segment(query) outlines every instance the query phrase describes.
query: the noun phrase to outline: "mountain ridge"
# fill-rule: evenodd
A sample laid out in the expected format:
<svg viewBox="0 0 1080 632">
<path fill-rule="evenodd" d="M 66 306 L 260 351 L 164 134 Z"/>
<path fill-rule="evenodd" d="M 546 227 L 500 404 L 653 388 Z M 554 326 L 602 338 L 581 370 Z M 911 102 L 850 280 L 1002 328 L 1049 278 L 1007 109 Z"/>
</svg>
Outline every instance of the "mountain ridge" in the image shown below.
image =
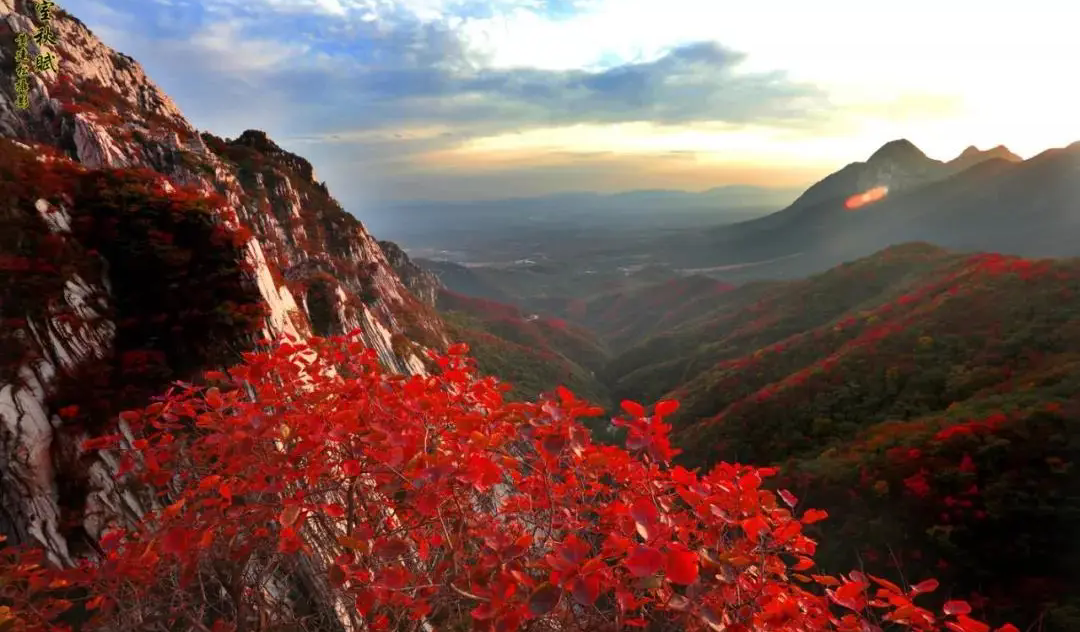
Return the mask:
<svg viewBox="0 0 1080 632">
<path fill-rule="evenodd" d="M 356 331 L 391 372 L 425 374 L 424 346 L 440 348 L 448 341 L 434 308 L 434 289 L 426 289 L 428 303 L 413 296 L 393 269 L 387 250 L 399 268 L 407 268 L 406 256 L 376 242 L 364 225 L 333 200 L 307 160 L 283 149 L 260 130 L 248 130 L 232 141 L 197 130 L 135 60 L 104 45 L 85 25 L 66 12 L 56 10 L 50 23 L 58 37 L 56 70 L 30 74 L 29 109 L 15 108 L 11 81 L 0 87 L 0 128 L 9 212 L 3 219 L 2 288 L 43 287 L 49 291 L 25 292 L 0 304 L 6 329 L 0 336 L 5 356 L 0 379 L 0 458 L 11 465 L 0 472 L 0 494 L 7 512 L 0 519 L 0 531 L 14 543 L 39 540 L 57 562 L 72 562 L 101 532 L 109 516 L 122 518 L 124 504 L 114 483 L 116 463 L 81 452 L 81 440 L 103 426 L 114 405 L 145 405 L 144 395 L 164 391 L 171 379 L 194 379 L 200 357 L 225 366 L 262 337 L 298 339 Z M 0 44 L 5 68 L 11 68 L 16 33 L 31 33 L 40 23 L 27 2 L 0 0 Z M 138 272 L 174 270 L 173 291 L 137 291 Z M 186 351 L 170 342 L 180 331 L 208 355 L 180 361 Z M 184 300 L 182 287 L 194 297 L 203 290 L 219 293 L 184 310 L 169 301 Z M 138 209 L 111 229 L 97 221 L 124 208 Z M 101 375 L 92 400 L 78 399 L 93 374 Z M 52 276 L 64 281 L 44 285 L 36 269 L 56 269 L 54 263 L 63 265 Z M 411 345 L 394 344 L 395 337 L 408 334 Z M 129 384 L 139 384 L 138 392 L 120 393 Z M 74 418 L 61 418 L 60 411 L 77 410 Z M 41 445 L 52 453 L 42 462 Z"/>
<path fill-rule="evenodd" d="M 838 522 L 824 525 L 824 558 L 834 564 L 855 564 L 879 576 L 935 573 L 959 599 L 969 591 L 994 601 L 974 601 L 988 620 L 1044 621 L 1047 630 L 1075 629 L 1077 548 L 1068 543 L 1079 523 L 1074 464 L 1080 454 L 1071 429 L 1080 417 L 1080 259 L 1027 259 L 984 252 L 954 252 L 926 243 L 902 243 L 799 280 L 751 282 L 731 289 L 712 279 L 690 277 L 580 301 L 547 301 L 548 313 L 588 327 L 611 351 L 600 374 L 613 399 L 678 400 L 681 407 L 670 417 L 683 466 L 707 471 L 720 461 L 771 463 L 782 471 L 778 486 L 823 505 Z"/>
<path fill-rule="evenodd" d="M 909 241 L 926 241 L 952 249 L 994 251 L 1026 256 L 1080 256 L 1076 240 L 1068 239 L 1078 220 L 1070 209 L 1080 191 L 1072 174 L 1080 163 L 1079 143 L 1043 152 L 1024 161 L 1004 149 L 968 152 L 966 158 L 945 163 L 930 159 L 903 143 L 890 141 L 902 150 L 881 151 L 874 162 L 854 162 L 816 182 L 789 206 L 758 218 L 714 228 L 697 235 L 657 238 L 654 257 L 669 261 L 672 267 L 727 269 L 718 275 L 728 281 L 791 277 L 824 270 L 850 259 L 865 256 L 891 244 Z M 846 200 L 882 186 L 885 193 L 869 204 L 848 208 Z"/>
</svg>

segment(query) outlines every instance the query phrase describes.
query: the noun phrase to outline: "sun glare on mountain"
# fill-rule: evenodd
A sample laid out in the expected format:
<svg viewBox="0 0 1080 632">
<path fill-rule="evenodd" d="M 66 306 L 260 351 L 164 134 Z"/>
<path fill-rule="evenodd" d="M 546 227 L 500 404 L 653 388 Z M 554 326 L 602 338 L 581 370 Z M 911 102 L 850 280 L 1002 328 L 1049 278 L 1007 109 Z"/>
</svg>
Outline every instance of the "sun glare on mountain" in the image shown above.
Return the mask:
<svg viewBox="0 0 1080 632">
<path fill-rule="evenodd" d="M 878 186 L 861 193 L 852 196 L 847 199 L 844 206 L 849 210 L 856 210 L 862 207 L 885 198 L 888 193 L 888 186 Z"/>
</svg>

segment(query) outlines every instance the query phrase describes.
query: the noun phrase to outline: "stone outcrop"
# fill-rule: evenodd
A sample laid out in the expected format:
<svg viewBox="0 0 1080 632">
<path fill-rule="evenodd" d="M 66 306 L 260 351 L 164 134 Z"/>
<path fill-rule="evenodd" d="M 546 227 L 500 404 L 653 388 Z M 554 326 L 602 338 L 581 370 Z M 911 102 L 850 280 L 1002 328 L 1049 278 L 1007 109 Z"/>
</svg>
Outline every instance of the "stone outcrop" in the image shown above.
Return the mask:
<svg viewBox="0 0 1080 632">
<path fill-rule="evenodd" d="M 429 306 L 435 307 L 438 291 L 444 287 L 437 274 L 414 263 L 400 246 L 390 241 L 380 240 L 379 243 L 390 266 L 413 295 Z"/>
<path fill-rule="evenodd" d="M 147 501 L 111 487 L 115 465 L 106 454 L 82 454 L 80 444 L 105 413 L 79 412 L 80 426 L 69 426 L 63 386 L 103 361 L 115 368 L 140 346 L 159 349 L 161 340 L 132 340 L 150 334 L 114 320 L 137 306 L 137 261 L 106 242 L 87 243 L 83 232 L 72 232 L 72 217 L 87 217 L 86 204 L 101 204 L 103 197 L 86 185 L 118 179 L 164 209 L 173 195 L 181 206 L 207 210 L 209 223 L 191 220 L 187 239 L 226 240 L 216 247 L 175 246 L 168 235 L 160 238 L 171 256 L 196 256 L 217 277 L 228 278 L 228 310 L 212 322 L 236 324 L 251 315 L 247 301 L 260 308 L 252 335 L 229 336 L 229 326 L 192 340 L 196 359 L 224 363 L 252 344 L 257 335 L 306 337 L 316 333 L 342 333 L 358 329 L 390 370 L 422 374 L 421 348 L 391 342 L 408 330 L 434 347 L 447 342 L 440 322 L 431 310 L 413 309 L 420 301 L 434 301 L 429 279 L 389 256 L 359 221 L 339 207 L 307 161 L 280 148 L 261 131 L 249 130 L 233 141 L 198 132 L 134 60 L 107 47 L 74 17 L 57 8 L 51 21 L 58 38 L 58 70 L 31 75 L 30 109 L 16 109 L 13 81 L 0 83 L 0 136 L 11 141 L 0 149 L 10 170 L 0 173 L 0 185 L 18 187 L 2 199 L 0 237 L 0 498 L 6 511 L 0 514 L 0 532 L 17 541 L 34 539 L 46 544 L 55 560 L 66 561 L 98 537 L 107 520 L 141 511 Z M 12 69 L 17 32 L 32 32 L 37 25 L 30 3 L 19 0 L 0 0 L 0 65 Z M 64 256 L 48 278 L 50 292 L 18 291 L 35 258 L 19 250 L 27 244 L 14 227 L 42 248 L 55 246 Z M 181 279 L 152 293 L 166 305 L 187 282 L 194 294 L 200 288 L 194 281 Z M 175 379 L 208 367 L 191 365 L 169 367 Z M 43 181 L 15 181 L 14 174 L 34 174 Z M 394 270 L 395 265 L 412 275 L 404 284 Z M 233 262 L 244 269 L 244 280 L 234 278 Z"/>
</svg>

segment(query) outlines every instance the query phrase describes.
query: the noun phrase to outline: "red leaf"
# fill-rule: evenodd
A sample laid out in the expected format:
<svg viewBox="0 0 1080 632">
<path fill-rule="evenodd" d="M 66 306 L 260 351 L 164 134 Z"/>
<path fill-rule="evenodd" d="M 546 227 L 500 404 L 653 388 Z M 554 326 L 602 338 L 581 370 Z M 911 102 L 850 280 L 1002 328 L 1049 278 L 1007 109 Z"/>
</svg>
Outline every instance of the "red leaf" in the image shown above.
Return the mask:
<svg viewBox="0 0 1080 632">
<path fill-rule="evenodd" d="M 553 456 L 558 455 L 564 448 L 567 442 L 566 437 L 560 434 L 547 435 L 540 444 L 544 451 Z"/>
<path fill-rule="evenodd" d="M 668 552 L 667 565 L 665 571 L 666 577 L 672 582 L 677 584 L 686 585 L 691 584 L 698 580 L 699 566 L 699 562 L 697 553 L 685 550 L 676 550 Z"/>
<path fill-rule="evenodd" d="M 219 485 L 222 479 L 220 475 L 209 475 L 199 481 L 198 489 L 206 491 L 214 488 Z"/>
<path fill-rule="evenodd" d="M 894 583 L 890 581 L 873 575 L 869 575 L 869 578 L 889 591 L 897 595 L 901 595 L 904 591 Z"/>
<path fill-rule="evenodd" d="M 409 553 L 410 548 L 407 542 L 400 538 L 389 538 L 389 539 L 377 541 L 373 548 L 374 553 L 386 559 L 393 559 Z"/>
<path fill-rule="evenodd" d="M 466 478 L 473 483 L 474 487 L 481 491 L 485 490 L 502 481 L 502 470 L 491 459 L 481 455 L 475 454 L 469 458 L 467 465 Z"/>
<path fill-rule="evenodd" d="M 645 409 L 638 403 L 628 400 L 623 400 L 620 405 L 623 410 L 632 417 L 639 418 L 645 416 Z"/>
<path fill-rule="evenodd" d="M 803 515 L 801 521 L 805 524 L 812 524 L 821 521 L 828 517 L 828 513 L 826 511 L 818 509 L 808 509 Z"/>
<path fill-rule="evenodd" d="M 915 585 L 911 588 L 911 594 L 914 595 L 932 592 L 938 588 L 939 582 L 935 579 L 927 579 Z"/>
<path fill-rule="evenodd" d="M 654 408 L 654 414 L 658 417 L 664 417 L 676 412 L 679 407 L 679 403 L 674 400 L 662 400 L 657 402 Z"/>
<path fill-rule="evenodd" d="M 943 607 L 943 612 L 947 615 L 952 615 L 969 614 L 971 611 L 971 607 L 966 601 L 958 600 L 952 600 L 946 602 Z"/>
<path fill-rule="evenodd" d="M 529 612 L 535 617 L 540 617 L 552 611 L 558 604 L 562 596 L 562 590 L 549 582 L 545 582 L 532 592 L 528 600 L 528 604 Z"/>
<path fill-rule="evenodd" d="M 754 517 L 743 521 L 741 526 L 750 540 L 757 541 L 762 533 L 768 531 L 769 527 L 768 523 L 761 516 L 756 516 Z"/>
<path fill-rule="evenodd" d="M 219 409 L 225 404 L 219 390 L 217 387 L 210 387 L 205 394 L 205 400 L 210 407 L 214 409 Z"/>
<path fill-rule="evenodd" d="M 784 502 L 789 507 L 793 509 L 796 505 L 798 501 L 796 497 L 789 491 L 785 489 L 781 489 L 783 490 L 779 490 L 778 494 Z"/>
<path fill-rule="evenodd" d="M 594 574 L 576 577 L 571 584 L 570 591 L 575 600 L 580 604 L 586 606 L 590 606 L 598 599 L 600 592 L 600 578 Z"/>
<path fill-rule="evenodd" d="M 371 611 L 373 609 L 376 602 L 376 596 L 373 590 L 362 588 L 357 593 L 355 599 L 355 605 L 357 610 L 361 616 L 367 616 Z"/>
<path fill-rule="evenodd" d="M 347 460 L 342 463 L 342 470 L 345 475 L 351 477 L 355 477 L 361 475 L 362 469 L 359 462 L 355 460 Z"/>
<path fill-rule="evenodd" d="M 447 355 L 463 355 L 467 354 L 469 350 L 469 346 L 465 343 L 462 342 L 451 345 L 447 351 Z"/>
<path fill-rule="evenodd" d="M 399 566 L 384 568 L 380 574 L 380 579 L 388 588 L 395 589 L 399 589 L 405 586 L 408 579 L 405 569 Z"/>
<path fill-rule="evenodd" d="M 844 607 L 854 611 L 858 611 L 862 610 L 865 603 L 864 592 L 867 587 L 866 583 L 846 582 L 834 591 L 827 591 L 830 598 L 836 603 Z"/>
<path fill-rule="evenodd" d="M 503 614 L 495 623 L 495 632 L 517 632 L 521 627 L 522 615 L 517 609 Z"/>
<path fill-rule="evenodd" d="M 189 548 L 189 540 L 190 534 L 187 529 L 179 528 L 175 528 L 168 531 L 164 536 L 162 540 L 162 551 L 174 555 L 181 556 L 187 553 Z"/>
<path fill-rule="evenodd" d="M 638 533 L 647 541 L 651 539 L 654 534 L 653 527 L 657 522 L 659 518 L 658 511 L 650 498 L 642 496 L 636 499 L 633 504 L 630 511 L 631 515 L 635 521 Z"/>
<path fill-rule="evenodd" d="M 653 548 L 649 547 L 638 546 L 623 562 L 634 577 L 644 577 L 652 575 L 658 571 L 664 565 L 664 557 L 661 552 Z"/>
<path fill-rule="evenodd" d="M 470 613 L 473 618 L 479 621 L 486 621 L 492 619 L 496 614 L 496 610 L 490 601 L 485 601 L 477 605 Z"/>
<path fill-rule="evenodd" d="M 99 608 L 103 605 L 105 601 L 105 596 L 99 595 L 92 598 L 85 603 L 85 608 L 89 610 L 94 610 Z"/>
</svg>

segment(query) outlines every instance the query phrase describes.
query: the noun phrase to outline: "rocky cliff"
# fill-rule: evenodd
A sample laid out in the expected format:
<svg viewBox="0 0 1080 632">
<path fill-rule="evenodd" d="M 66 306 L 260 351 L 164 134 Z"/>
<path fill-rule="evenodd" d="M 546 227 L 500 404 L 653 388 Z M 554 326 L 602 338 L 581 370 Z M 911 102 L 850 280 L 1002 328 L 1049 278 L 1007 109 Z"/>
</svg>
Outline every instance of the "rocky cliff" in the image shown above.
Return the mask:
<svg viewBox="0 0 1080 632">
<path fill-rule="evenodd" d="M 174 380 L 191 379 L 205 368 L 228 364 L 260 337 L 328 335 L 358 330 L 388 368 L 403 373 L 423 373 L 419 343 L 435 347 L 446 343 L 442 326 L 432 310 L 411 295 L 365 227 L 334 200 L 306 160 L 280 148 L 262 132 L 249 130 L 233 141 L 198 132 L 134 60 L 105 46 L 78 20 L 58 8 L 50 22 L 57 35 L 58 69 L 31 74 L 28 109 L 16 109 L 13 81 L 0 83 L 0 350 L 0 532 L 17 542 L 32 538 L 46 543 L 57 561 L 91 547 L 108 522 L 147 503 L 112 487 L 116 465 L 106 455 L 81 453 L 81 439 L 101 432 L 120 409 L 143 404 Z M 0 66 L 5 77 L 13 77 L 16 34 L 33 32 L 39 24 L 29 2 L 0 0 Z"/>
<path fill-rule="evenodd" d="M 410 259 L 403 249 L 394 242 L 379 240 L 379 244 L 391 267 L 409 290 L 418 298 L 426 304 L 432 307 L 436 306 L 438 291 L 444 287 L 437 274 L 418 265 Z"/>
</svg>

